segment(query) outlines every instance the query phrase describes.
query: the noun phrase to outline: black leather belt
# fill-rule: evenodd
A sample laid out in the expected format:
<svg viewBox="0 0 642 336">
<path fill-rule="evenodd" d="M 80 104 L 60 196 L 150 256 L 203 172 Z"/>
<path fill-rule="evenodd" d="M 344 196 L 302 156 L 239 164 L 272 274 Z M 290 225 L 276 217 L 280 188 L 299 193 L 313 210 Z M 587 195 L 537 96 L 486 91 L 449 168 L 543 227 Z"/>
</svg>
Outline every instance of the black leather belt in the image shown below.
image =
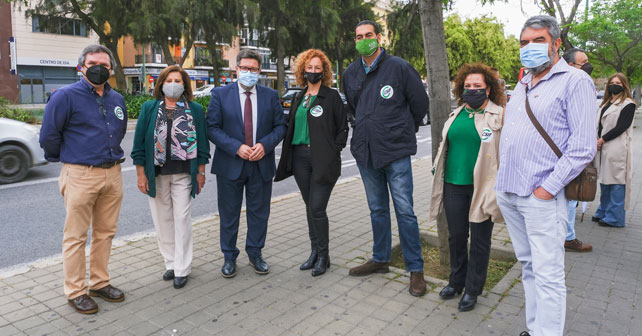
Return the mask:
<svg viewBox="0 0 642 336">
<path fill-rule="evenodd" d="M 117 164 L 123 163 L 125 160 L 125 158 L 122 158 L 116 161 L 103 163 L 98 165 L 93 166 L 93 167 L 106 169 L 111 168 Z"/>
</svg>

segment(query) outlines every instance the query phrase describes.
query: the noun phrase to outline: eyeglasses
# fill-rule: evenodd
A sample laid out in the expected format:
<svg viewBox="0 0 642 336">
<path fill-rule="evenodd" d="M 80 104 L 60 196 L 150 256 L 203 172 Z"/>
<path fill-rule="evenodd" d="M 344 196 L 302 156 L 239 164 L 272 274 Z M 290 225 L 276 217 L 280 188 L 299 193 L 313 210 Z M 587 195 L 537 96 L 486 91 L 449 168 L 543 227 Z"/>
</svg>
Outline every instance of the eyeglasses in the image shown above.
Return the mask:
<svg viewBox="0 0 642 336">
<path fill-rule="evenodd" d="M 239 69 L 244 72 L 249 71 L 252 73 L 257 73 L 261 70 L 259 68 L 255 67 L 253 67 L 239 66 Z"/>
<path fill-rule="evenodd" d="M 104 117 L 106 114 L 106 110 L 104 104 L 104 97 L 102 96 L 100 96 L 96 98 L 96 100 L 99 105 L 99 110 L 102 114 Z"/>
</svg>

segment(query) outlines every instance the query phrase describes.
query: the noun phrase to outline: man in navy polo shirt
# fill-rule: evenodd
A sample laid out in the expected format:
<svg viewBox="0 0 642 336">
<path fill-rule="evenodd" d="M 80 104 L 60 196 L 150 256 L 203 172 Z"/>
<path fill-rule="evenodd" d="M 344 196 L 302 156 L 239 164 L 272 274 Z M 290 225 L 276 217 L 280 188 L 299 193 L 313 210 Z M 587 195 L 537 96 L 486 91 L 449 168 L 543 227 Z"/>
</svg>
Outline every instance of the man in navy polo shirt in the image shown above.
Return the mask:
<svg viewBox="0 0 642 336">
<path fill-rule="evenodd" d="M 127 122 L 126 106 L 123 97 L 112 89 L 107 81 L 115 64 L 111 51 L 102 45 L 88 45 L 79 58 L 79 65 L 83 75 L 82 80 L 53 92 L 45 108 L 40 136 L 40 144 L 48 161 L 63 163 L 59 179 L 59 187 L 65 202 L 66 216 L 63 239 L 64 292 L 69 302 L 79 313 L 90 314 L 98 312 L 98 306 L 90 296 L 98 296 L 109 302 L 119 302 L 124 300 L 124 293 L 111 285 L 107 267 L 113 238 L 115 234 L 123 195 L 121 170 L 124 154 L 120 144 L 126 132 Z M 85 284 L 85 251 L 87 236 L 90 224 L 92 228 L 89 284 Z"/>
</svg>

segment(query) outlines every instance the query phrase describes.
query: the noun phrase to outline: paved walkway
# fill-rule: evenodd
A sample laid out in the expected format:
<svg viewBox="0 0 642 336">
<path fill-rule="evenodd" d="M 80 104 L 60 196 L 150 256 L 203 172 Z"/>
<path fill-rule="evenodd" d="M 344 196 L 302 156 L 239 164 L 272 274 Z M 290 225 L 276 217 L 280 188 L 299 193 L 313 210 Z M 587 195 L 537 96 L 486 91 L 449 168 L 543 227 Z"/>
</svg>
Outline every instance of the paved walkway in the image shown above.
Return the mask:
<svg viewBox="0 0 642 336">
<path fill-rule="evenodd" d="M 99 299 L 100 313 L 87 316 L 76 313 L 67 303 L 62 290 L 62 266 L 59 260 L 44 266 L 35 266 L 26 272 L 0 279 L 0 335 L 207 335 L 212 334 L 235 335 L 516 335 L 525 328 L 523 290 L 519 282 L 520 268 L 517 264 L 494 289 L 484 294 L 473 311 L 460 314 L 456 308 L 458 300 L 442 301 L 437 294 L 444 282 L 434 281 L 425 297 L 415 298 L 408 294 L 409 277 L 403 270 L 364 277 L 348 277 L 348 269 L 363 262 L 370 255 L 372 235 L 363 186 L 358 177 L 342 181 L 334 190 L 328 210 L 331 222 L 330 245 L 332 266 L 325 275 L 314 278 L 306 271 L 298 271 L 298 265 L 309 256 L 309 244 L 303 204 L 298 193 L 273 200 L 267 243 L 263 253 L 272 270 L 269 275 L 257 276 L 248 264 L 244 252 L 238 258 L 239 271 L 234 279 L 224 279 L 220 274 L 223 257 L 219 249 L 219 230 L 217 217 L 194 223 L 194 263 L 188 286 L 176 291 L 170 282 L 162 282 L 163 265 L 154 237 L 117 244 L 113 249 L 110 267 L 113 284 L 126 292 L 126 302 L 109 303 Z M 593 244 L 594 252 L 581 254 L 568 253 L 566 259 L 568 294 L 567 335 L 639 335 L 642 328 L 642 313 L 638 308 L 642 295 L 642 199 L 640 195 L 642 176 L 634 171 L 632 206 L 627 215 L 627 227 L 623 229 L 602 228 L 589 221 L 598 202 L 591 203 L 583 222 L 577 222 L 577 237 Z M 429 158 L 413 162 L 415 181 L 415 208 L 423 233 L 435 232 L 434 224 L 427 221 L 431 180 Z M 492 246 L 512 249 L 504 224 L 495 224 Z M 640 167 L 642 155 L 642 131 L 637 126 L 634 130 L 634 167 Z M 245 223 L 242 217 L 239 246 L 243 246 Z M 641 124 L 638 110 L 635 124 Z"/>
</svg>

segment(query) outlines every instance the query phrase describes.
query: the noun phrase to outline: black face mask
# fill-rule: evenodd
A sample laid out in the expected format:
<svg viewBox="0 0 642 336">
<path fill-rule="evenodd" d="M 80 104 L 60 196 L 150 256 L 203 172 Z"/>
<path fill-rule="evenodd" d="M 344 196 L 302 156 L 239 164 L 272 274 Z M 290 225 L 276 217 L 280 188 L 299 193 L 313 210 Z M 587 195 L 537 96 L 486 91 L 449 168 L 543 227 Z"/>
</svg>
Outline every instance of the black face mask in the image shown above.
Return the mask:
<svg viewBox="0 0 642 336">
<path fill-rule="evenodd" d="M 474 109 L 477 109 L 482 106 L 487 99 L 486 89 L 465 89 L 462 98 L 468 105 Z"/>
<path fill-rule="evenodd" d="M 86 76 L 89 81 L 95 85 L 101 85 L 105 83 L 109 79 L 110 75 L 110 71 L 105 66 L 101 65 L 96 65 L 89 67 L 86 71 Z"/>
<path fill-rule="evenodd" d="M 319 82 L 323 77 L 323 72 L 313 73 L 315 72 L 305 72 L 305 76 L 308 82 L 312 84 L 315 84 Z"/>
<path fill-rule="evenodd" d="M 615 84 L 611 84 L 607 86 L 607 89 L 611 94 L 616 95 L 624 91 L 624 88 L 620 85 Z"/>
<path fill-rule="evenodd" d="M 586 62 L 586 63 L 582 65 L 580 69 L 584 71 L 590 76 L 593 70 L 593 66 L 588 62 Z"/>
</svg>

